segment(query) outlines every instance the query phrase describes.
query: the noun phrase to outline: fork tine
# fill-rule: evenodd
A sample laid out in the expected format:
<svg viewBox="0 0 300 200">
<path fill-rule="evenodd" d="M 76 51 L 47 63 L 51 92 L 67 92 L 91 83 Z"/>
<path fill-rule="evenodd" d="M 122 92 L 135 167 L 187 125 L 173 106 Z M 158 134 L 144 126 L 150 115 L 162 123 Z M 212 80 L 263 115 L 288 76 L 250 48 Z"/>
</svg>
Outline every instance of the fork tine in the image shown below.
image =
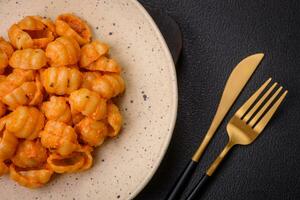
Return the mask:
<svg viewBox="0 0 300 200">
<path fill-rule="evenodd" d="M 235 114 L 237 117 L 242 118 L 247 111 L 248 111 L 251 106 L 255 101 L 258 97 L 264 90 L 270 82 L 271 82 L 272 78 L 269 78 L 255 93 L 251 96 Z"/>
<path fill-rule="evenodd" d="M 274 83 L 268 90 L 259 100 L 253 107 L 246 115 L 243 119 L 245 122 L 248 122 L 249 120 L 257 110 L 262 104 L 265 100 L 267 98 L 277 85 L 279 83 Z"/>
<path fill-rule="evenodd" d="M 288 92 L 287 89 L 281 96 L 274 104 L 269 110 L 263 117 L 256 125 L 253 129 L 259 133 L 261 133 L 268 123 L 280 105 L 286 96 Z"/>
<path fill-rule="evenodd" d="M 281 87 L 278 89 L 277 90 L 267 102 L 251 120 L 249 123 L 249 124 L 251 127 L 255 125 L 256 123 L 265 112 L 267 109 L 278 95 L 281 91 L 284 88 L 282 87 Z"/>
</svg>

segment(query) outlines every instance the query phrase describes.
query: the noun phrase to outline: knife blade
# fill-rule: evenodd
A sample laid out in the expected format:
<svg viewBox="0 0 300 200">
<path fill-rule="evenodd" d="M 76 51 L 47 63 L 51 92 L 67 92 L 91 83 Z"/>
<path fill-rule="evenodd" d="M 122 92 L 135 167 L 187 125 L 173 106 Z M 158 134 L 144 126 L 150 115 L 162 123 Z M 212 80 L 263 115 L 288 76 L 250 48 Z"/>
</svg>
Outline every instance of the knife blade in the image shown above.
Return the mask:
<svg viewBox="0 0 300 200">
<path fill-rule="evenodd" d="M 249 56 L 243 59 L 234 69 L 231 73 L 227 81 L 219 104 L 216 113 L 210 126 L 204 138 L 188 164 L 181 174 L 168 194 L 165 200 L 177 200 L 186 186 L 197 166 L 201 157 L 210 141 L 215 133 L 217 129 L 232 106 L 245 86 L 263 58 L 265 54 L 261 53 L 257 53 Z"/>
</svg>

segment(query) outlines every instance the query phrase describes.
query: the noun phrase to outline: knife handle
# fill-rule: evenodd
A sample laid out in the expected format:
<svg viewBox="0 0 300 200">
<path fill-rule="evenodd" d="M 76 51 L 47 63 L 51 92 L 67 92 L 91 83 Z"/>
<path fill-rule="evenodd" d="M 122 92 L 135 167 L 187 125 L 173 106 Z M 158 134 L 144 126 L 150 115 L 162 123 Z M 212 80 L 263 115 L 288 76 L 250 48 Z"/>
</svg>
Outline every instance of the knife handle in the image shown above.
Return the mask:
<svg viewBox="0 0 300 200">
<path fill-rule="evenodd" d="M 165 199 L 166 200 L 178 200 L 181 195 L 183 191 L 187 185 L 198 164 L 199 163 L 192 160 L 191 159 L 179 177 L 170 191 Z"/>
<path fill-rule="evenodd" d="M 202 176 L 200 180 L 192 190 L 186 199 L 187 200 L 198 200 L 199 198 L 200 192 L 203 191 L 203 187 L 206 185 L 207 181 L 213 174 L 218 167 L 222 162 L 228 153 L 234 145 L 233 143 L 229 141 L 227 145 L 225 146 L 223 150 L 215 160 L 210 166 L 204 175 Z"/>
</svg>

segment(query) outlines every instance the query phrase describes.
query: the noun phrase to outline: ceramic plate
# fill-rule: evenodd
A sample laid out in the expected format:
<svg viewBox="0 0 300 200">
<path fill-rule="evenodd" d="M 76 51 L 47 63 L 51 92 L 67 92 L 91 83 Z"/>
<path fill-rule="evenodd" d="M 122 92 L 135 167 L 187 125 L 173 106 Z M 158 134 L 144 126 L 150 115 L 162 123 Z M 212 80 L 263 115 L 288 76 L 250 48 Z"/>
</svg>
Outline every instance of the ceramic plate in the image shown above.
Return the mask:
<svg viewBox="0 0 300 200">
<path fill-rule="evenodd" d="M 54 0 L 16 0 L 12 1 L 0 0 L 0 35 L 7 37 L 7 30 L 11 24 L 19 20 L 25 15 L 39 15 L 54 18 L 61 13 L 72 12 L 88 21 L 93 30 L 94 37 L 110 44 L 112 56 L 117 59 L 123 68 L 123 74 L 127 88 L 125 95 L 120 98 L 119 104 L 125 120 L 122 132 L 118 138 L 109 140 L 102 146 L 95 151 L 95 160 L 93 168 L 85 172 L 55 176 L 51 182 L 43 188 L 32 190 L 19 186 L 6 176 L 0 177 L 0 188 L 1 200 L 12 200 L 55 199 L 81 200 L 95 199 L 99 200 L 132 199 L 150 180 L 160 163 L 168 146 L 172 133 L 176 117 L 177 107 L 177 88 L 175 68 L 169 51 L 159 31 L 151 18 L 140 4 L 134 0 L 74 0 L 70 1 Z"/>
</svg>

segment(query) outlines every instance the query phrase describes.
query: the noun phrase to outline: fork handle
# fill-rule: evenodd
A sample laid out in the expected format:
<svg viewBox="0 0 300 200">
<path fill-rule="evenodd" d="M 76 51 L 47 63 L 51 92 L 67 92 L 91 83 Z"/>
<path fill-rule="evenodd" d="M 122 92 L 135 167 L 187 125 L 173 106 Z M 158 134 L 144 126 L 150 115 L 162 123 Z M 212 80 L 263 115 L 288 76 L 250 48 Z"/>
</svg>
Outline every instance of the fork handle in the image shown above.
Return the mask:
<svg viewBox="0 0 300 200">
<path fill-rule="evenodd" d="M 187 200 L 195 200 L 199 199 L 200 192 L 202 191 L 208 180 L 210 176 L 209 176 L 206 174 L 204 174 L 201 178 L 200 180 L 193 189 L 186 199 Z"/>
<path fill-rule="evenodd" d="M 207 181 L 209 178 L 212 175 L 223 160 L 230 150 L 234 145 L 234 144 L 229 141 L 228 143 L 223 150 L 211 165 L 208 170 L 207 170 L 205 175 L 203 175 L 199 182 L 196 185 L 188 196 L 186 200 L 198 200 L 199 198 L 200 193 L 205 185 L 206 185 Z"/>
<path fill-rule="evenodd" d="M 212 176 L 212 175 L 221 163 L 231 149 L 234 145 L 234 144 L 229 141 L 227 145 L 226 145 L 222 151 L 210 166 L 208 170 L 207 169 L 206 173 L 208 176 Z"/>
<path fill-rule="evenodd" d="M 165 199 L 166 200 L 178 200 L 180 197 L 183 191 L 187 185 L 198 164 L 199 163 L 192 160 L 191 159 L 179 177 L 170 191 Z"/>
</svg>

